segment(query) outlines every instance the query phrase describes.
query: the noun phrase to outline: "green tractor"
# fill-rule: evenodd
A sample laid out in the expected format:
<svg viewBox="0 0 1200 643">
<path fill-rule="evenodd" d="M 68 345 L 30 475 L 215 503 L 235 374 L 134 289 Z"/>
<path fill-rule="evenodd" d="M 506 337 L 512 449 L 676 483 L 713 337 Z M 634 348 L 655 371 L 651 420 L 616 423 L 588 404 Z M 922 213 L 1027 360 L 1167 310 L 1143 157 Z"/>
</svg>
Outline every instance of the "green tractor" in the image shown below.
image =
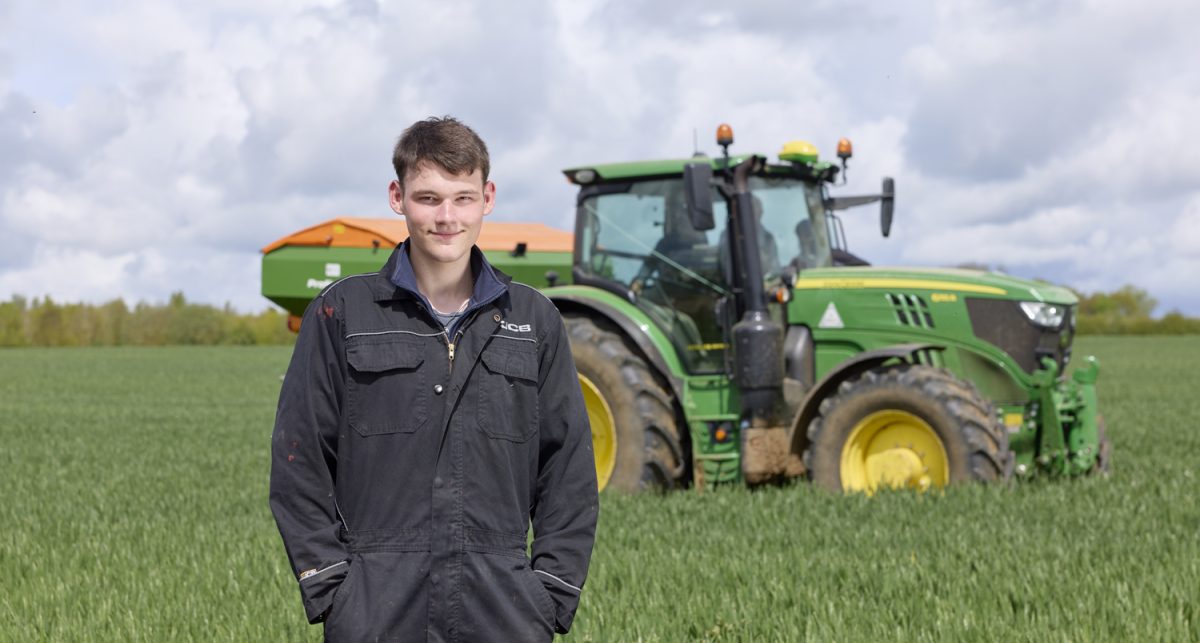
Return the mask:
<svg viewBox="0 0 1200 643">
<path fill-rule="evenodd" d="M 884 178 L 880 195 L 844 197 L 829 194 L 851 153 L 848 141 L 839 142 L 840 165 L 819 159 L 815 147 L 801 142 L 787 144 L 775 163 L 759 155 L 728 155 L 733 133 L 725 125 L 717 131 L 723 156 L 585 166 L 564 171 L 579 189 L 572 253 L 531 252 L 520 242 L 509 252 L 488 252 L 500 269 L 530 275 L 532 255 L 546 279 L 533 279 L 564 316 L 590 419 L 600 486 L 630 491 L 739 483 L 755 485 L 805 476 L 828 490 L 872 492 L 883 487 L 926 489 L 970 481 L 988 482 L 1038 475 L 1072 476 L 1108 470 L 1110 448 L 1095 396 L 1098 362 L 1090 357 L 1068 377 L 1077 298 L 1064 288 L 983 271 L 873 267 L 847 251 L 838 210 L 880 202 L 882 234 L 889 234 L 894 200 L 893 181 Z M 270 252 L 264 259 L 264 295 L 284 303 L 266 284 L 278 280 Z M 363 270 L 375 269 L 386 257 L 374 241 L 374 258 L 361 258 Z"/>
<path fill-rule="evenodd" d="M 871 492 L 880 487 L 927 488 L 968 481 L 992 482 L 1036 473 L 1070 475 L 1106 470 L 1110 449 L 1094 395 L 1098 366 L 1092 357 L 1068 379 L 1063 374 L 1071 358 L 1076 297 L 1066 289 L 975 270 L 874 268 L 848 252 L 836 210 L 881 201 L 881 233 L 889 234 L 894 200 L 893 182 L 884 178 L 881 195 L 835 198 L 828 191 L 852 154 L 847 140 L 839 143 L 840 166 L 820 160 L 811 144 L 787 144 L 775 164 L 757 155 L 728 156 L 733 133 L 723 126 L 717 133 L 724 157 L 586 166 L 564 171 L 578 189 L 572 284 L 544 290 L 564 315 L 591 416 L 600 484 L 628 490 L 744 481 L 753 484 L 804 476 L 829 489 Z"/>
</svg>

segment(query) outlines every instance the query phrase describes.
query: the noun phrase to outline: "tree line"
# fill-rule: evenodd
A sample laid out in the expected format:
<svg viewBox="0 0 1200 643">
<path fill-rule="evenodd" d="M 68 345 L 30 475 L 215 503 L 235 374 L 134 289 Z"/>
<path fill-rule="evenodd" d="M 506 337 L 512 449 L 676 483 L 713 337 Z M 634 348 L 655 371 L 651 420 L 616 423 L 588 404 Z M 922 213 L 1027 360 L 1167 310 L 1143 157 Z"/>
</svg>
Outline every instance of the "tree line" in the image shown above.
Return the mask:
<svg viewBox="0 0 1200 643">
<path fill-rule="evenodd" d="M 101 304 L 70 303 L 60 304 L 49 297 L 29 300 L 18 295 L 0 304 L 0 347 L 43 346 L 210 345 L 287 345 L 294 342 L 296 336 L 286 328 L 287 313 L 273 308 L 250 314 L 237 312 L 227 305 L 221 308 L 186 301 L 183 292 L 175 292 L 165 304 L 138 303 L 131 308 L 121 298 Z M 1128 285 L 1111 292 L 1077 293 L 1080 299 L 1076 324 L 1077 334 L 1200 334 L 1200 320 L 1174 310 L 1157 319 L 1152 315 L 1157 303 L 1146 291 Z"/>
<path fill-rule="evenodd" d="M 130 308 L 121 298 L 101 304 L 70 303 L 60 304 L 49 297 L 29 300 L 17 295 L 6 302 L 0 302 L 0 347 L 43 346 L 130 346 L 187 345 L 282 345 L 294 343 L 295 335 L 287 329 L 287 313 L 273 309 L 253 314 L 238 313 L 228 305 L 222 308 L 186 301 L 182 292 L 175 292 L 165 304 L 139 303 Z"/>
<path fill-rule="evenodd" d="M 1132 334 L 1137 335 L 1160 334 L 1200 334 L 1200 319 L 1186 316 L 1179 311 L 1173 310 L 1158 318 L 1152 316 L 1158 302 L 1145 291 L 1129 284 L 1115 291 L 1086 294 L 1078 293 L 1080 303 L 1077 312 L 1077 333 L 1082 334 Z"/>
</svg>

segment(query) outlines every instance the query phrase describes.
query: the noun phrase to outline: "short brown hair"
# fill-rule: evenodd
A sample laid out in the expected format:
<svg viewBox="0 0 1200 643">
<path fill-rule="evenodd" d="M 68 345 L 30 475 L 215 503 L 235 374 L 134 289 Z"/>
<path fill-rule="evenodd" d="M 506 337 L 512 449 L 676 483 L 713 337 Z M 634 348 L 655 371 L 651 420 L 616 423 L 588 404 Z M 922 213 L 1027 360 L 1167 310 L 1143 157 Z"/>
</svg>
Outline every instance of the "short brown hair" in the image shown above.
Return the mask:
<svg viewBox="0 0 1200 643">
<path fill-rule="evenodd" d="M 468 174 L 480 169 L 484 183 L 488 180 L 490 166 L 488 150 L 482 139 L 469 127 L 451 116 L 445 116 L 441 118 L 431 117 L 414 123 L 405 130 L 394 147 L 393 156 L 393 165 L 402 190 L 407 173 L 423 162 L 432 162 L 455 174 Z"/>
</svg>

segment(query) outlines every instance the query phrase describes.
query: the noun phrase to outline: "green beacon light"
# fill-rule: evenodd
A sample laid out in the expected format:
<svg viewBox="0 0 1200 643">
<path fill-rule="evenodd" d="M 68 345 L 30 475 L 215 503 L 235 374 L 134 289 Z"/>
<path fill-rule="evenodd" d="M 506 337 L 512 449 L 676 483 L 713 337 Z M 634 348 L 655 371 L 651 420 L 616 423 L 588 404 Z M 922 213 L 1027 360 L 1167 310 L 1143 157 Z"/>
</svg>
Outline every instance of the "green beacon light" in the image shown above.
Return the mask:
<svg viewBox="0 0 1200 643">
<path fill-rule="evenodd" d="M 798 140 L 785 143 L 779 154 L 779 158 L 784 161 L 810 164 L 817 163 L 819 156 L 817 148 L 812 144 L 806 141 L 800 141 Z"/>
</svg>

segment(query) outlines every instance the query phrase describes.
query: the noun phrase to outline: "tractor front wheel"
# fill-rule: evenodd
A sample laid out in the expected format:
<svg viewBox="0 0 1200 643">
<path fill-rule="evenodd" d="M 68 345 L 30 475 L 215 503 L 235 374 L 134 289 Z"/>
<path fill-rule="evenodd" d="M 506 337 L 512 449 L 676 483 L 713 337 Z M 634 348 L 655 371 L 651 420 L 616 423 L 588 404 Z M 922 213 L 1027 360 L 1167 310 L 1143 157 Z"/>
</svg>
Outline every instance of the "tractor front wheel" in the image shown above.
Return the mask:
<svg viewBox="0 0 1200 643">
<path fill-rule="evenodd" d="M 830 490 L 872 492 L 880 488 L 912 488 L 922 490 L 968 481 L 995 482 L 1011 477 L 1012 459 L 1006 432 L 997 419 L 991 405 L 968 383 L 958 379 L 946 371 L 922 365 L 899 365 L 868 371 L 861 376 L 842 383 L 835 394 L 822 401 L 817 417 L 808 426 L 809 447 L 803 456 L 810 480 Z"/>
<path fill-rule="evenodd" d="M 648 489 L 668 490 L 682 485 L 685 471 L 683 451 L 672 407 L 672 397 L 655 378 L 646 362 L 614 331 L 596 324 L 591 318 L 569 314 L 564 318 L 591 425 L 599 488 L 610 486 L 627 493 Z"/>
</svg>

